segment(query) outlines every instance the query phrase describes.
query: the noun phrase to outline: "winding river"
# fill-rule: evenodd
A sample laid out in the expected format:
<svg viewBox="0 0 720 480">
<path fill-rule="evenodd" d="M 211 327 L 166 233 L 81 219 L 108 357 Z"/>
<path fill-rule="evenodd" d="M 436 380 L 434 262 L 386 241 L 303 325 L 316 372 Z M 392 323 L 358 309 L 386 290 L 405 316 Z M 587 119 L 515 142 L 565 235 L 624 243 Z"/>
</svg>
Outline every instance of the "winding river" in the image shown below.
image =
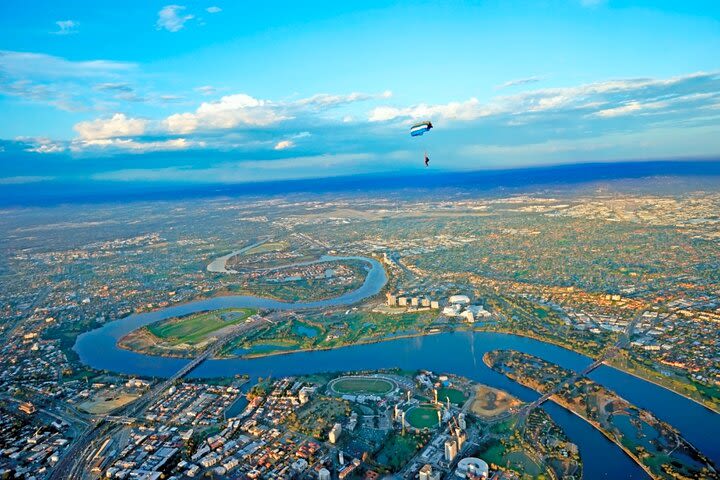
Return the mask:
<svg viewBox="0 0 720 480">
<path fill-rule="evenodd" d="M 227 359 L 206 361 L 190 374 L 194 377 L 223 377 L 243 373 L 252 377 L 294 375 L 330 371 L 345 371 L 399 367 L 405 369 L 428 369 L 440 372 L 450 372 L 506 390 L 525 401 L 531 401 L 539 397 L 536 393 L 487 368 L 482 361 L 484 352 L 499 348 L 514 349 L 538 356 L 569 369 L 582 370 L 592 359 L 563 348 L 520 336 L 483 332 L 454 332 L 325 350 L 249 359 Z M 387 281 L 385 271 L 376 260 L 363 257 L 323 257 L 318 262 L 348 260 L 366 261 L 370 268 L 362 286 L 356 290 L 332 299 L 314 302 L 289 303 L 251 296 L 227 296 L 193 302 L 156 311 L 131 315 L 79 336 L 74 348 L 84 363 L 94 368 L 134 375 L 168 377 L 187 363 L 187 359 L 149 356 L 121 349 L 116 345 L 119 339 L 139 327 L 171 317 L 207 310 L 231 307 L 251 307 L 282 310 L 310 309 L 353 304 L 378 293 Z M 687 439 L 712 459 L 716 464 L 720 463 L 720 442 L 713 441 L 720 429 L 720 416 L 705 407 L 653 384 L 603 365 L 591 374 L 592 378 L 678 428 Z M 616 446 L 583 420 L 549 401 L 543 407 L 579 447 L 584 464 L 585 479 L 622 478 L 632 479 L 649 478 L 642 470 Z"/>
</svg>

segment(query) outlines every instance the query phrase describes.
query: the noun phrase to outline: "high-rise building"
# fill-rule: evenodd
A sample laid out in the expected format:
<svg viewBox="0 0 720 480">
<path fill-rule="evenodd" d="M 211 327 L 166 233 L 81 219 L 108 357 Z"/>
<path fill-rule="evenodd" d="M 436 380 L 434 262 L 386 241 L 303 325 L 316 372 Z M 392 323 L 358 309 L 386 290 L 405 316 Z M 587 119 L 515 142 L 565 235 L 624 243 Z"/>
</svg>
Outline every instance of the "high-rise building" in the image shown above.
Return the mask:
<svg viewBox="0 0 720 480">
<path fill-rule="evenodd" d="M 467 439 L 467 435 L 465 431 L 461 430 L 458 430 L 456 434 L 456 438 L 457 446 L 458 451 L 461 451 L 462 447 Z"/>
<path fill-rule="evenodd" d="M 431 303 L 430 299 L 426 298 L 423 298 L 421 301 L 421 305 L 424 307 L 430 307 Z"/>
<path fill-rule="evenodd" d="M 426 464 L 420 469 L 419 474 L 419 480 L 430 480 L 432 475 L 432 467 L 430 464 Z"/>
<path fill-rule="evenodd" d="M 400 297 L 397 299 L 399 307 L 400 306 L 407 306 L 408 299 L 406 298 L 408 297 Z"/>
<path fill-rule="evenodd" d="M 340 423 L 336 423 L 330 431 L 329 434 L 329 441 L 334 444 L 337 443 L 338 440 L 342 432 L 342 428 Z"/>
<path fill-rule="evenodd" d="M 417 297 L 412 297 L 411 300 L 411 305 L 414 306 L 418 306 L 419 304 L 419 298 Z"/>
<path fill-rule="evenodd" d="M 298 398 L 301 404 L 304 404 L 308 402 L 312 393 L 314 393 L 315 389 L 316 388 L 312 387 L 305 386 L 300 389 L 298 396 Z"/>
<path fill-rule="evenodd" d="M 388 306 L 396 306 L 397 304 L 397 297 L 394 295 L 388 292 L 386 295 L 387 302 L 386 302 Z"/>
<path fill-rule="evenodd" d="M 457 442 L 453 439 L 449 439 L 444 443 L 445 451 L 445 460 L 450 462 L 454 459 L 457 454 Z"/>
<path fill-rule="evenodd" d="M 331 476 L 330 471 L 325 468 L 323 468 L 319 470 L 318 475 L 318 480 L 330 480 Z"/>
<path fill-rule="evenodd" d="M 461 429 L 466 430 L 467 428 L 467 424 L 465 414 L 461 412 L 461 413 L 458 414 L 458 424 Z"/>
</svg>

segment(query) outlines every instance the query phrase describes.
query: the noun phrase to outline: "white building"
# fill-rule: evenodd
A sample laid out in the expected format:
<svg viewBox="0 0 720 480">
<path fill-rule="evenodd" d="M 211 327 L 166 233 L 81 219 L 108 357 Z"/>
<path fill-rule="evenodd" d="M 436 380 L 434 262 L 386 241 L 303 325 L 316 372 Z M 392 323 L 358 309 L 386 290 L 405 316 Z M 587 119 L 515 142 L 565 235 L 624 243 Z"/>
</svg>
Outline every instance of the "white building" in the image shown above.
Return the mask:
<svg viewBox="0 0 720 480">
<path fill-rule="evenodd" d="M 453 439 L 449 439 L 444 443 L 445 455 L 445 460 L 450 462 L 454 459 L 457 454 L 457 442 Z"/>
<path fill-rule="evenodd" d="M 449 303 L 451 304 L 455 304 L 466 305 L 470 303 L 470 300 L 468 296 L 464 295 L 454 295 L 449 298 Z"/>
<path fill-rule="evenodd" d="M 336 423 L 330 431 L 329 434 L 329 441 L 334 444 L 337 443 L 338 440 L 342 432 L 342 427 L 340 423 Z"/>
<path fill-rule="evenodd" d="M 488 478 L 489 474 L 489 467 L 487 463 L 481 459 L 473 457 L 467 457 L 459 461 L 457 467 L 455 474 L 461 478 L 465 478 L 469 476 L 476 478 Z"/>
<path fill-rule="evenodd" d="M 490 311 L 485 310 L 483 306 L 481 305 L 468 305 L 470 306 L 466 307 L 466 311 L 467 311 L 471 312 L 476 319 L 482 317 L 490 317 L 491 315 Z"/>
<path fill-rule="evenodd" d="M 330 471 L 325 468 L 323 468 L 319 470 L 318 475 L 318 480 L 330 480 L 331 476 Z"/>
<path fill-rule="evenodd" d="M 453 304 L 454 305 L 449 305 L 443 308 L 442 314 L 447 316 L 454 317 L 459 315 L 462 309 L 461 305 Z"/>
<path fill-rule="evenodd" d="M 315 392 L 315 387 L 305 386 L 300 389 L 298 396 L 298 398 L 301 404 L 304 404 L 308 402 L 311 395 Z"/>
<path fill-rule="evenodd" d="M 461 413 L 458 414 L 458 424 L 461 429 L 466 430 L 467 428 L 467 424 L 465 414 L 461 412 Z"/>
</svg>

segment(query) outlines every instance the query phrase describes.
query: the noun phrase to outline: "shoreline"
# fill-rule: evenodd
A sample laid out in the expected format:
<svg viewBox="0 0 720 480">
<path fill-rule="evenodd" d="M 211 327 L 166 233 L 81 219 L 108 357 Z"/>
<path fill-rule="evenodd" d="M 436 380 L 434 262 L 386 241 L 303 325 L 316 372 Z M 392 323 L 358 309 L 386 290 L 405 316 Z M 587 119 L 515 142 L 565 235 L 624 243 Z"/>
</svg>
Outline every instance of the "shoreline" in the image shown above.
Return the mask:
<svg viewBox="0 0 720 480">
<path fill-rule="evenodd" d="M 213 358 L 221 360 L 244 359 L 249 360 L 282 355 L 288 355 L 298 353 L 307 353 L 315 351 L 326 351 L 355 346 L 373 344 L 409 338 L 416 338 L 444 333 L 466 332 L 474 332 L 497 333 L 517 336 L 547 343 L 594 360 L 594 358 L 583 352 L 571 348 L 557 341 L 506 329 L 487 329 L 480 327 L 466 329 L 458 328 L 434 332 L 406 334 L 390 338 L 370 339 L 339 345 L 315 348 L 305 348 L 293 350 L 268 352 L 236 356 L 218 356 Z M 686 394 L 676 391 L 649 378 L 644 377 L 616 366 L 603 362 L 602 365 L 632 376 L 640 380 L 646 381 L 695 403 L 720 416 L 720 410 L 714 408 L 697 399 L 691 397 Z M 119 344 L 122 339 L 117 342 L 119 348 L 139 354 L 162 357 L 191 359 L 191 356 L 173 355 L 154 355 L 131 349 Z"/>
<path fill-rule="evenodd" d="M 630 375 L 641 380 L 644 380 L 657 386 L 676 394 L 701 406 L 711 411 L 716 414 L 720 415 L 720 410 L 712 407 L 696 399 L 691 397 L 686 394 L 679 392 L 659 383 L 652 379 L 641 376 L 633 372 L 628 371 L 616 366 L 603 362 L 603 365 L 616 370 Z"/>
<path fill-rule="evenodd" d="M 603 362 L 602 365 L 632 376 L 640 380 L 646 381 L 695 403 L 707 409 L 716 414 L 720 415 L 720 410 L 712 407 L 699 400 L 661 384 L 652 379 L 644 377 L 614 365 Z M 515 332 L 508 330 L 495 330 L 477 329 L 473 331 L 501 333 L 509 334 L 531 339 L 554 345 L 567 350 L 584 356 L 594 360 L 594 358 L 585 353 L 568 347 L 556 341 L 545 339 L 534 335 L 530 335 L 520 332 Z"/>
<path fill-rule="evenodd" d="M 601 433 L 611 442 L 616 445 L 641 468 L 654 480 L 659 480 L 665 477 L 654 474 L 650 467 L 642 462 L 642 460 L 638 457 L 618 439 L 596 422 L 576 411 L 557 394 L 551 394 L 545 401 L 550 401 L 580 418 L 590 425 L 597 431 Z M 697 448 L 684 437 L 678 431 L 668 424 L 667 425 L 671 428 L 680 439 L 713 469 L 715 466 L 711 459 L 707 457 Z M 507 378 L 520 385 L 532 390 L 542 398 L 544 392 L 520 380 L 520 377 L 512 376 L 506 373 L 503 373 Z M 488 351 L 483 357 L 483 362 L 489 368 L 494 370 L 489 360 Z M 631 406 L 639 410 L 644 410 L 619 396 L 616 392 L 612 392 L 620 399 L 626 402 Z M 654 417 L 659 423 L 665 423 L 656 417 Z M 535 408 L 540 408 L 542 404 L 538 404 Z"/>
<path fill-rule="evenodd" d="M 601 433 L 606 438 L 611 442 L 616 445 L 644 471 L 652 480 L 659 480 L 663 477 L 658 477 L 653 474 L 647 465 L 646 465 L 639 460 L 641 459 L 634 457 L 628 449 L 603 429 L 590 420 L 580 414 L 569 408 L 563 403 L 558 400 L 554 394 L 548 399 L 562 408 L 578 417 L 593 427 L 597 431 Z"/>
<path fill-rule="evenodd" d="M 249 291 L 244 293 L 232 292 L 226 289 L 224 289 L 209 295 L 200 295 L 174 303 L 168 301 L 168 304 L 163 306 L 155 305 L 151 308 L 147 309 L 133 310 L 126 314 L 113 319 L 100 325 L 122 320 L 133 315 L 140 315 L 160 311 L 165 309 L 183 306 L 216 298 L 237 297 L 255 297 L 274 301 L 291 306 L 297 303 L 284 299 L 271 296 L 260 296 Z M 386 281 L 377 293 L 361 299 L 366 301 L 380 294 L 386 286 L 389 278 L 388 271 L 381 260 L 371 255 L 367 257 L 363 257 L 336 255 L 330 255 L 334 259 L 326 260 L 329 262 L 348 258 L 357 260 L 368 264 L 374 267 L 371 261 L 375 261 L 385 274 Z M 317 300 L 310 300 L 305 303 L 314 303 L 337 299 L 356 291 L 362 288 L 367 280 L 367 274 L 362 284 L 358 288 L 342 293 L 338 296 L 325 298 Z M 298 307 L 297 310 L 311 310 L 324 307 Z M 362 303 L 360 300 L 355 302 L 336 306 L 348 306 Z M 203 312 L 212 311 L 213 309 L 201 311 Z"/>
</svg>

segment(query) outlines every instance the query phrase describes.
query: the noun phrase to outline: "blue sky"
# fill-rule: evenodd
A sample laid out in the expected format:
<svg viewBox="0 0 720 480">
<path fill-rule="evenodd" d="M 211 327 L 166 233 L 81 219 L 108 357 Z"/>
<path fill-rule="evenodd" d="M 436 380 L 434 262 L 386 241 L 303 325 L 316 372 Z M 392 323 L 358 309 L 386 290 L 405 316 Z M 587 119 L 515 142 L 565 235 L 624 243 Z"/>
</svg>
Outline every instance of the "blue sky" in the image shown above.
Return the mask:
<svg viewBox="0 0 720 480">
<path fill-rule="evenodd" d="M 443 2 L 227 2 L 214 0 L 172 3 L 146 1 L 1 1 L 0 5 L 0 185 L 61 181 L 166 182 L 238 182 L 422 169 L 422 151 L 430 153 L 433 169 L 468 170 L 577 162 L 667 158 L 718 157 L 720 144 L 720 1 L 662 1 L 578 0 Z M 408 128 L 414 121 L 430 119 L 437 127 L 424 137 L 410 138 Z"/>
</svg>

